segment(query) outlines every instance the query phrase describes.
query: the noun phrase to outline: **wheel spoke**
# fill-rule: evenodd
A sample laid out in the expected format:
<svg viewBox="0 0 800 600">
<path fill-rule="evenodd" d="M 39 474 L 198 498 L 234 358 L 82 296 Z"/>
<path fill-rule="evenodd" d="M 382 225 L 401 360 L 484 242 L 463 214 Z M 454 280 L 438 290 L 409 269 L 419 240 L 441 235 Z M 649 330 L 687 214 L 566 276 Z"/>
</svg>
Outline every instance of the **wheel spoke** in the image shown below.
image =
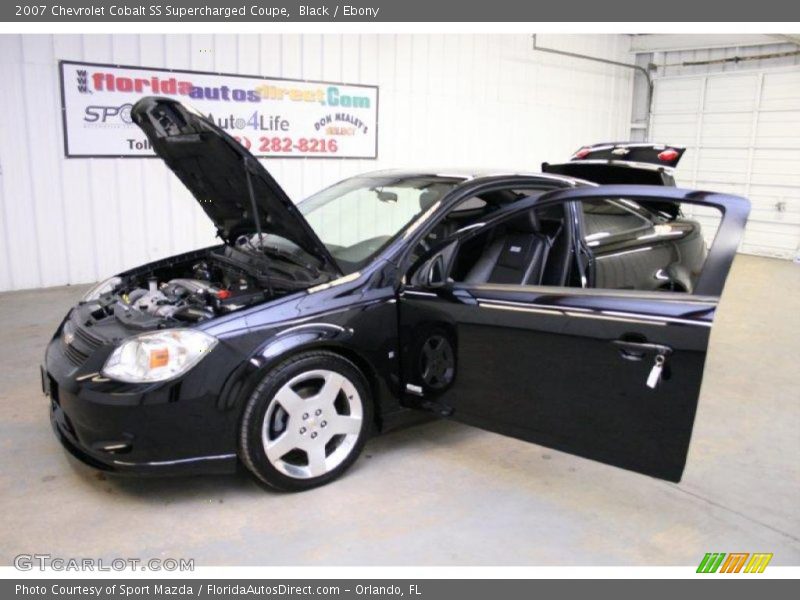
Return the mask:
<svg viewBox="0 0 800 600">
<path fill-rule="evenodd" d="M 326 472 L 326 456 L 325 445 L 321 443 L 312 443 L 307 446 L 305 450 L 308 461 L 308 470 L 311 477 L 314 477 L 322 475 Z"/>
<path fill-rule="evenodd" d="M 281 436 L 274 440 L 267 440 L 265 444 L 265 451 L 270 461 L 276 461 L 292 450 L 298 447 L 300 441 L 298 436 L 293 430 L 287 429 Z"/>
<path fill-rule="evenodd" d="M 280 473 L 291 478 L 304 479 L 320 477 L 337 468 L 356 447 L 363 425 L 363 406 L 358 387 L 347 376 L 332 369 L 319 368 L 306 370 L 295 375 L 284 384 L 273 396 L 261 423 L 262 448 L 267 459 Z"/>
<path fill-rule="evenodd" d="M 290 416 L 299 414 L 303 409 L 305 401 L 288 385 L 281 388 L 275 397 L 278 402 Z"/>
<path fill-rule="evenodd" d="M 329 424 L 329 426 L 334 434 L 358 434 L 361 429 L 362 419 L 358 417 L 339 415 Z"/>
<path fill-rule="evenodd" d="M 325 377 L 325 381 L 317 396 L 324 404 L 333 404 L 337 398 L 341 390 L 345 380 L 343 376 L 335 372 L 331 372 Z"/>
</svg>

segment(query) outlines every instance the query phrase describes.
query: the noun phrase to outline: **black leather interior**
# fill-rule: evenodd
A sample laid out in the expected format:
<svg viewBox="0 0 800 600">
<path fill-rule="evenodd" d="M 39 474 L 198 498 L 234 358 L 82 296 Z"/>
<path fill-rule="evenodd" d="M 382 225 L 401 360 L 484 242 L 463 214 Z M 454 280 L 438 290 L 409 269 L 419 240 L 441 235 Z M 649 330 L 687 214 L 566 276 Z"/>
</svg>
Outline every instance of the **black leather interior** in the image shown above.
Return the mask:
<svg viewBox="0 0 800 600">
<path fill-rule="evenodd" d="M 550 239 L 542 232 L 540 223 L 535 210 L 530 210 L 507 222 L 500 229 L 497 236 L 489 242 L 485 250 L 465 277 L 465 283 L 501 283 L 523 285 L 536 285 L 541 283 L 544 268 L 551 244 Z"/>
</svg>

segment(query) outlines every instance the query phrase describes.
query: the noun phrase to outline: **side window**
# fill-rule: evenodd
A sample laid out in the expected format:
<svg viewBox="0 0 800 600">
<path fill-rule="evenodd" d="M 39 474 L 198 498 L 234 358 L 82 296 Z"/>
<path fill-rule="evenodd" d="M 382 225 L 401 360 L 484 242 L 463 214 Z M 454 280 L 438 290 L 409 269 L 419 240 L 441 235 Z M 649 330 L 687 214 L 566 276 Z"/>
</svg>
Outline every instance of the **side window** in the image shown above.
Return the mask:
<svg viewBox="0 0 800 600">
<path fill-rule="evenodd" d="M 482 198 L 474 196 L 464 200 L 450 210 L 446 216 L 433 226 L 423 239 L 417 244 L 412 255 L 412 262 L 415 262 L 431 248 L 464 228 L 482 221 L 488 213 L 495 208 Z"/>
<path fill-rule="evenodd" d="M 486 201 L 476 196 L 474 196 L 462 202 L 451 211 L 451 216 L 455 216 L 462 215 L 467 212 L 480 211 L 486 207 Z"/>
<path fill-rule="evenodd" d="M 466 198 L 450 209 L 448 213 L 434 225 L 413 252 L 413 256 L 418 257 L 425 253 L 428 249 L 460 232 L 480 224 L 496 211 L 511 206 L 516 202 L 524 198 L 545 193 L 548 190 L 537 187 L 528 188 L 516 186 L 512 188 L 502 188 L 489 191 L 477 196 Z"/>
<path fill-rule="evenodd" d="M 450 210 L 450 211 L 429 233 L 427 237 L 430 243 L 441 241 L 467 226 L 481 221 L 492 208 L 488 205 L 487 201 L 477 196 L 474 196 L 461 202 Z"/>
<path fill-rule="evenodd" d="M 565 206 L 560 205 L 543 209 L 530 209 L 516 213 L 490 227 L 483 229 L 463 241 L 453 262 L 450 276 L 454 281 L 469 284 L 540 285 L 572 285 L 570 264 L 572 259 L 570 229 L 566 227 Z"/>
<path fill-rule="evenodd" d="M 704 224 L 694 218 L 685 216 L 678 204 L 656 201 L 635 203 L 628 200 L 613 198 L 575 204 L 575 209 L 583 212 L 583 229 L 572 228 L 571 205 L 563 204 L 513 213 L 500 222 L 473 232 L 461 241 L 450 269 L 450 278 L 459 285 L 501 284 L 505 285 L 579 287 L 585 283 L 594 288 L 621 290 L 668 291 L 692 293 L 705 263 L 708 252 Z M 583 248 L 577 248 L 575 235 L 584 236 Z"/>
</svg>

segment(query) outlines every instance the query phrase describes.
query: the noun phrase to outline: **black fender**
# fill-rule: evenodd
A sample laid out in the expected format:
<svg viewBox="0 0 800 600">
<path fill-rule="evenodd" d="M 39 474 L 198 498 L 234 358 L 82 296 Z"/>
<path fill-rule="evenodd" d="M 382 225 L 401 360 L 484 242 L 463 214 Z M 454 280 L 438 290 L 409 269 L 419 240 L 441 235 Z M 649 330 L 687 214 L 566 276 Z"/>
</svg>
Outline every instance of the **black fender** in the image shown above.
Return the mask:
<svg viewBox="0 0 800 600">
<path fill-rule="evenodd" d="M 336 324 L 321 322 L 313 322 L 292 326 L 279 332 L 264 343 L 254 354 L 250 360 L 256 360 L 270 366 L 292 354 L 296 353 L 297 349 L 326 344 L 332 344 L 336 345 L 343 344 L 353 336 L 353 330 Z"/>
<path fill-rule="evenodd" d="M 252 392 L 258 384 L 276 365 L 293 356 L 302 352 L 314 350 L 327 350 L 337 353 L 350 360 L 363 372 L 373 396 L 376 422 L 380 427 L 382 391 L 374 368 L 367 359 L 348 342 L 354 333 L 352 329 L 329 323 L 318 322 L 296 325 L 283 330 L 266 340 L 233 372 L 224 385 L 220 397 L 220 407 L 227 410 L 241 411 Z"/>
</svg>

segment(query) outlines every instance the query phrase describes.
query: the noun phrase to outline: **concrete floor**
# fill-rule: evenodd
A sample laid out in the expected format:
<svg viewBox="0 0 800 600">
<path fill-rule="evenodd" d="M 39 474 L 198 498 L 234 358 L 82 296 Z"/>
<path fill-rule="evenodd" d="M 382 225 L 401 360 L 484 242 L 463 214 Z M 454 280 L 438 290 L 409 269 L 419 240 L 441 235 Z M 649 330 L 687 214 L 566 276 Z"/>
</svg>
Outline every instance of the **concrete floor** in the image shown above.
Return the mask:
<svg viewBox="0 0 800 600">
<path fill-rule="evenodd" d="M 773 564 L 800 565 L 800 264 L 739 255 L 718 313 L 684 482 L 674 485 L 453 423 L 436 422 L 374 439 L 349 474 L 334 484 L 308 493 L 293 495 L 267 493 L 244 476 L 143 480 L 106 478 L 68 459 L 50 431 L 47 400 L 39 392 L 38 366 L 45 344 L 66 309 L 82 294 L 83 287 L 0 294 L 0 490 L 0 564 L 8 564 L 17 553 L 46 552 L 61 556 L 194 558 L 197 565 L 364 564 L 391 565 L 696 565 L 706 551 L 774 552 Z"/>
</svg>

